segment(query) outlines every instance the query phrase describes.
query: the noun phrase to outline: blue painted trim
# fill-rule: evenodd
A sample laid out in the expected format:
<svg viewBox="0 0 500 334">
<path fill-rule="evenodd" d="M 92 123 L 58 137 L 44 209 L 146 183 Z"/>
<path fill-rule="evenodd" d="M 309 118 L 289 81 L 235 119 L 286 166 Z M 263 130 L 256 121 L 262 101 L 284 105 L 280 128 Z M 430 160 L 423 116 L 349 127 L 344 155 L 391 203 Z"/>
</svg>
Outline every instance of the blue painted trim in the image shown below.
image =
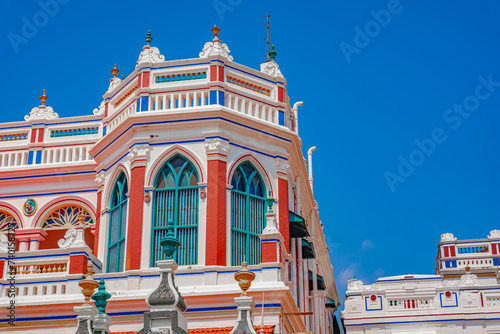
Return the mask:
<svg viewBox="0 0 500 334">
<path fill-rule="evenodd" d="M 103 138 L 106 134 L 107 132 L 107 126 L 104 126 L 103 129 L 103 136 L 102 134 Z"/>
<path fill-rule="evenodd" d="M 408 278 L 404 279 L 388 280 L 377 280 L 376 282 L 390 282 L 407 281 L 412 281 L 427 280 L 431 280 L 435 279 L 440 280 L 444 279 L 441 277 L 432 277 L 430 278 Z"/>
<path fill-rule="evenodd" d="M 380 309 L 368 309 L 367 304 L 368 298 L 371 298 L 369 297 L 365 297 L 365 310 L 368 311 L 381 311 L 383 310 L 382 297 L 380 296 L 378 296 L 376 297 L 380 299 Z"/>
<path fill-rule="evenodd" d="M 0 178 L 0 181 L 5 180 L 23 179 L 30 178 L 49 177 L 58 176 L 62 176 L 80 174 L 88 174 L 90 173 L 95 174 L 95 171 L 86 171 L 88 172 L 83 172 L 67 173 L 53 174 L 33 175 L 17 177 L 14 177 Z"/>
<path fill-rule="evenodd" d="M 457 294 L 456 292 L 452 292 L 452 296 L 453 294 L 455 297 L 455 305 L 443 306 L 443 302 L 442 300 L 444 293 L 440 293 L 440 304 L 441 308 L 447 308 L 454 307 L 458 307 L 458 301 Z"/>
<path fill-rule="evenodd" d="M 439 322 L 450 321 L 456 322 L 469 321 L 493 321 L 500 320 L 500 318 L 483 318 L 467 319 L 463 318 L 457 319 L 448 319 L 428 320 L 412 321 L 390 322 L 369 323 L 351 324 L 344 324 L 344 326 L 349 327 L 359 326 L 374 325 L 385 325 L 396 324 L 417 323 Z"/>
<path fill-rule="evenodd" d="M 213 90 L 209 92 L 209 104 L 211 105 L 213 105 L 217 104 L 217 91 L 215 90 Z"/>
<path fill-rule="evenodd" d="M 181 65 L 167 66 L 161 67 L 157 67 L 151 70 L 155 70 L 169 68 L 184 67 L 188 66 L 203 65 L 208 65 L 211 63 L 209 62 L 202 62 L 204 63 L 189 64 Z"/>
<path fill-rule="evenodd" d="M 92 192 L 96 192 L 96 189 L 92 189 L 94 190 L 90 190 L 70 191 L 61 192 L 45 193 L 40 193 L 32 194 L 32 196 L 37 196 L 56 195 L 66 194 L 79 193 Z M 24 197 L 28 196 L 25 194 L 24 195 L 6 196 L 0 196 L 0 199 L 15 198 Z"/>
<path fill-rule="evenodd" d="M 52 123 L 46 124 L 51 126 L 54 125 L 72 124 L 81 123 L 95 122 L 99 122 L 105 117 L 100 117 L 102 118 L 98 120 L 93 119 L 91 120 L 86 120 L 78 121 L 68 122 Z M 40 123 L 40 125 L 44 125 L 46 123 Z M 34 124 L 32 125 L 36 125 L 38 124 Z M 99 123 L 98 125 L 100 125 Z"/>
<path fill-rule="evenodd" d="M 239 69 L 228 65 L 226 65 L 224 66 L 235 70 L 237 70 L 236 71 L 244 73 L 249 75 L 260 79 L 268 82 L 274 84 L 276 84 L 276 82 L 274 82 L 268 79 L 266 79 L 262 77 L 256 75 Z"/>
<path fill-rule="evenodd" d="M 24 129 L 29 130 L 31 129 L 31 125 L 28 125 L 24 126 L 18 126 L 8 127 L 4 127 L 0 128 L 0 130 L 13 129 L 26 128 Z"/>
<path fill-rule="evenodd" d="M 288 159 L 284 157 L 278 155 L 274 156 L 266 153 L 249 148 L 244 146 L 233 143 L 231 143 L 231 146 L 234 146 L 242 148 L 253 152 L 257 153 L 273 158 L 278 158 L 282 159 L 286 161 L 288 161 Z"/>
<path fill-rule="evenodd" d="M 41 164 L 42 152 L 43 151 L 35 151 L 35 164 Z"/>
<path fill-rule="evenodd" d="M 225 93 L 222 91 L 218 91 L 218 104 L 222 106 L 225 106 Z"/>
<path fill-rule="evenodd" d="M 34 151 L 29 151 L 28 160 L 28 164 L 31 165 L 33 164 L 33 155 Z"/>
<path fill-rule="evenodd" d="M 285 112 L 281 110 L 278 110 L 278 124 L 282 126 L 285 126 Z"/>
<path fill-rule="evenodd" d="M 222 117 L 204 117 L 206 118 L 185 119 L 181 120 L 169 121 L 145 122 L 133 124 L 126 129 L 112 141 L 94 156 L 96 157 L 100 154 L 109 146 L 123 134 L 131 128 L 135 126 L 151 125 L 158 124 L 178 123 L 185 122 L 199 121 L 208 120 L 220 120 L 224 121 L 241 126 L 242 127 L 250 129 L 282 140 L 291 143 L 291 140 L 287 139 L 259 129 L 255 128 L 233 121 L 226 119 Z"/>
<path fill-rule="evenodd" d="M 141 96 L 140 99 L 140 103 L 141 107 L 140 111 L 142 112 L 150 110 L 149 109 L 149 96 Z"/>
</svg>

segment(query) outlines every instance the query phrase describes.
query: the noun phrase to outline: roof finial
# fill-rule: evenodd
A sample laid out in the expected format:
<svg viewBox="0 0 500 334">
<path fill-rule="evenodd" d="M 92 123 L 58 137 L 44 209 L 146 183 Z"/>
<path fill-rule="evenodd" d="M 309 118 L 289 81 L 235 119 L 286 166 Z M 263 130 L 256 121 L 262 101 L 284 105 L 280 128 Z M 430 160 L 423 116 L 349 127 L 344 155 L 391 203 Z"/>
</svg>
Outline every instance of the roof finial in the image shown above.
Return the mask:
<svg viewBox="0 0 500 334">
<path fill-rule="evenodd" d="M 211 29 L 214 36 L 214 39 L 218 39 L 218 35 L 220 31 L 220 28 L 217 27 L 217 25 L 214 25 L 214 28 Z"/>
<path fill-rule="evenodd" d="M 269 52 L 269 56 L 272 61 L 274 61 L 275 57 L 277 56 L 277 52 L 275 52 L 274 47 L 274 45 L 272 45 L 272 50 L 273 51 Z"/>
<path fill-rule="evenodd" d="M 152 31 L 148 30 L 148 33 L 145 39 L 147 43 L 147 45 L 150 45 L 151 41 L 152 43 L 153 38 L 151 36 L 151 32 Z"/>
<path fill-rule="evenodd" d="M 116 65 L 115 63 L 113 70 L 112 68 L 111 72 L 114 78 L 115 77 L 116 77 L 119 72 L 119 71 L 116 66 Z"/>
<path fill-rule="evenodd" d="M 254 273 L 247 269 L 248 264 L 245 260 L 242 263 L 242 269 L 235 273 L 234 277 L 237 282 L 238 280 L 238 283 L 240 287 L 243 292 L 242 292 L 241 296 L 247 296 L 249 295 L 245 292 L 250 288 L 252 282 L 255 278 L 256 275 Z"/>
<path fill-rule="evenodd" d="M 41 100 L 42 106 L 45 106 L 45 103 L 47 99 L 47 96 L 45 94 L 46 90 L 44 88 L 43 91 L 43 95 L 38 98 Z"/>
</svg>

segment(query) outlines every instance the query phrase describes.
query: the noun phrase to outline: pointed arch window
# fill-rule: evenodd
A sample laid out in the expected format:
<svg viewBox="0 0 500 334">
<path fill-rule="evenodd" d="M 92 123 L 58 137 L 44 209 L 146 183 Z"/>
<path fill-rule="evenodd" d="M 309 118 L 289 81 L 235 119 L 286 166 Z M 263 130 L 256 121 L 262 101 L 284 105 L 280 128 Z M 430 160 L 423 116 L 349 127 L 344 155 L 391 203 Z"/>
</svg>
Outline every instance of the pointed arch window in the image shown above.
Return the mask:
<svg viewBox="0 0 500 334">
<path fill-rule="evenodd" d="M 108 251 L 107 272 L 121 272 L 124 268 L 125 246 L 126 225 L 127 217 L 128 196 L 127 198 L 128 186 L 125 174 L 122 172 L 119 176 L 115 184 L 111 198 L 110 209 L 109 231 L 108 246 Z"/>
<path fill-rule="evenodd" d="M 236 169 L 233 175 L 231 183 L 232 187 L 231 194 L 231 264 L 234 266 L 240 265 L 245 259 L 250 264 L 257 264 L 261 262 L 261 244 L 259 236 L 264 229 L 266 208 L 265 203 L 265 186 L 260 175 L 253 165 L 249 162 L 245 162 Z"/>
<path fill-rule="evenodd" d="M 168 220 L 172 219 L 174 223 L 175 234 L 181 243 L 174 257 L 179 265 L 191 265 L 197 263 L 198 243 L 198 202 L 199 194 L 198 177 L 197 172 L 192 163 L 180 155 L 176 155 L 169 160 L 158 174 L 155 182 L 155 186 L 153 204 L 153 225 L 151 266 L 156 266 L 156 261 L 165 259 L 160 242 L 161 240 L 166 237 Z"/>
</svg>

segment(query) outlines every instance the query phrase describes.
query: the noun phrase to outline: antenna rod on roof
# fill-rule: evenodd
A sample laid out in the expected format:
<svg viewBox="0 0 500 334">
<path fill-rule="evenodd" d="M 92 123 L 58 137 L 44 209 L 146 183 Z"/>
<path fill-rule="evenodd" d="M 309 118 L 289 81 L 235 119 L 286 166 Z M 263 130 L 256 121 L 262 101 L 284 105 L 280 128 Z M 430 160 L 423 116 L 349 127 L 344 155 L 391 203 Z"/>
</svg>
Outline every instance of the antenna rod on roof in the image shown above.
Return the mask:
<svg viewBox="0 0 500 334">
<path fill-rule="evenodd" d="M 267 29 L 267 36 L 266 40 L 267 44 L 267 52 L 266 57 L 268 62 L 269 60 L 269 51 L 270 53 L 269 48 L 269 19 L 270 15 L 266 15 L 267 21 L 266 25 L 265 25 Z"/>
</svg>

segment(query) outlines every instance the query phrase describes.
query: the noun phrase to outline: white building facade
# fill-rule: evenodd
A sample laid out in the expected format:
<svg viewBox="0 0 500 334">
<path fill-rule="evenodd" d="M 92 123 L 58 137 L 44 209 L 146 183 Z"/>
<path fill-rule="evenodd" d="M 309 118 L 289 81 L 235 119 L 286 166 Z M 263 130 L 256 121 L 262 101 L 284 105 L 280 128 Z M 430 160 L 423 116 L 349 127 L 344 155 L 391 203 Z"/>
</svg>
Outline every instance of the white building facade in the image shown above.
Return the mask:
<svg viewBox="0 0 500 334">
<path fill-rule="evenodd" d="M 453 334 L 457 333 L 484 334 L 500 333 L 500 263 L 500 231 L 492 230 L 486 239 L 470 240 L 458 240 L 451 233 L 443 234 L 439 243 L 436 270 L 436 275 L 405 275 L 380 278 L 373 285 L 365 285 L 359 280 L 350 278 L 343 310 L 341 314 L 346 333 L 386 333 Z"/>
</svg>

